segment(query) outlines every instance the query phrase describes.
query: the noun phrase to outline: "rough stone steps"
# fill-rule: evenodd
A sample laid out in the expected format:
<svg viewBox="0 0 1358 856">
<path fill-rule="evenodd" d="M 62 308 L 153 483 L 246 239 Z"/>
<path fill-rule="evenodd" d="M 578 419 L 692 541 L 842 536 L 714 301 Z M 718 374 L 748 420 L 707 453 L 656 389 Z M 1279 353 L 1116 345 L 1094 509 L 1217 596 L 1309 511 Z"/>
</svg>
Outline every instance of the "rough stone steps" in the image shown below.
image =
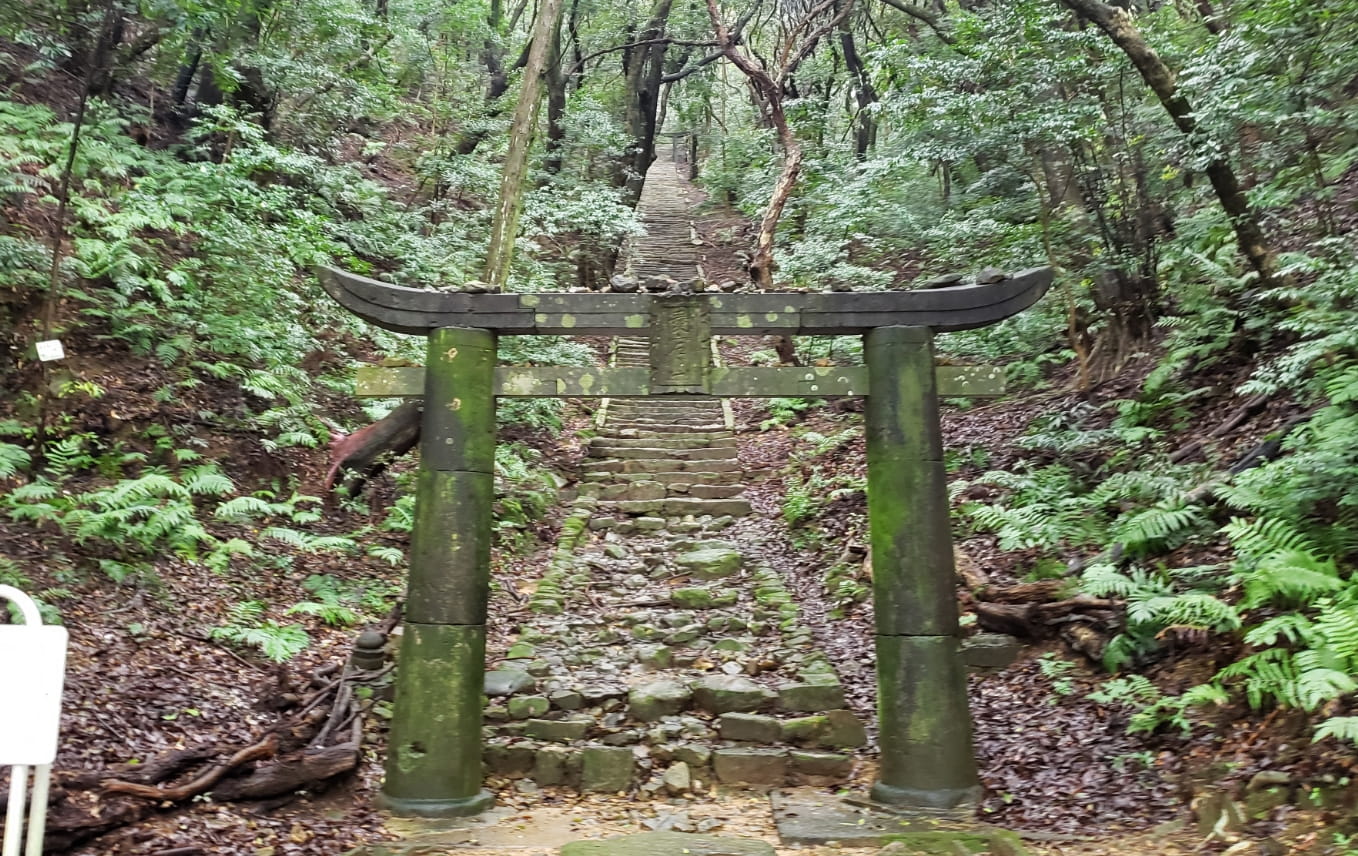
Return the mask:
<svg viewBox="0 0 1358 856">
<path fill-rule="evenodd" d="M 695 437 L 691 435 L 680 434 L 667 438 L 659 438 L 653 437 L 637 438 L 597 437 L 590 442 L 590 448 L 629 448 L 687 449 L 736 447 L 735 437 Z"/>
<path fill-rule="evenodd" d="M 647 446 L 592 445 L 590 451 L 591 455 L 601 458 L 685 461 L 708 460 L 724 460 L 735 459 L 739 452 L 733 447 L 708 447 L 686 448 Z"/>
<path fill-rule="evenodd" d="M 725 427 L 720 406 L 708 399 L 676 398 L 611 399 L 599 434 L 588 443 L 584 475 L 561 539 L 534 591 L 517 639 L 487 677 L 485 762 L 493 786 L 506 787 L 508 779 L 532 778 L 538 786 L 567 786 L 587 791 L 682 795 L 719 783 L 769 788 L 801 783 L 822 785 L 845 781 L 854 763 L 852 752 L 866 743 L 865 727 L 845 706 L 844 692 L 826 658 L 812 648 L 812 633 L 799 624 L 797 607 L 778 574 L 754 561 L 723 535 L 750 511 L 734 436 Z M 687 217 L 658 213 L 683 183 L 669 164 L 661 163 L 648 176 L 640 208 L 650 231 L 630 244 L 630 268 L 637 276 L 667 275 L 682 281 L 696 273 Z M 638 337 L 615 342 L 615 365 L 649 366 L 650 342 Z"/>
<path fill-rule="evenodd" d="M 686 515 L 745 516 L 751 513 L 751 506 L 748 500 L 741 498 L 717 498 L 675 497 L 666 499 L 599 501 L 598 508 L 602 511 L 615 511 L 632 516 L 656 515 L 681 517 Z"/>
<path fill-rule="evenodd" d="M 700 484 L 716 487 L 740 485 L 743 481 L 743 473 L 737 470 L 723 472 L 707 471 L 645 472 L 646 473 L 600 471 L 586 472 L 584 478 L 586 484 L 646 481 L 653 481 L 665 484 L 677 484 L 689 486 Z M 582 490 L 581 495 L 588 495 Z"/>
<path fill-rule="evenodd" d="M 678 472 L 691 473 L 726 472 L 741 473 L 740 464 L 735 460 L 699 459 L 695 460 L 659 459 L 603 459 L 590 460 L 587 464 L 591 471 L 615 473 L 674 473 Z"/>
</svg>

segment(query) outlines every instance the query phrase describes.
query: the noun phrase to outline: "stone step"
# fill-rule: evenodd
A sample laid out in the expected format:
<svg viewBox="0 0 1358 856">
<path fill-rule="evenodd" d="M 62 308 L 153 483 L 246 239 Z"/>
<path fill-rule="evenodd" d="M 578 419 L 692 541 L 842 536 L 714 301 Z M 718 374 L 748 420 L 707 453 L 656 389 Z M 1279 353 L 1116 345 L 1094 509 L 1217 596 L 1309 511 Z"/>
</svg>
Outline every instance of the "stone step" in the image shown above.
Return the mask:
<svg viewBox="0 0 1358 856">
<path fill-rule="evenodd" d="M 696 431 L 716 431 L 725 430 L 725 426 L 721 422 L 710 420 L 701 421 L 688 418 L 666 420 L 657 418 L 643 417 L 636 417 L 629 419 L 610 419 L 608 423 L 616 427 L 631 427 L 647 430 L 669 427 L 687 428 Z"/>
<path fill-rule="evenodd" d="M 591 444 L 589 457 L 596 458 L 642 459 L 648 460 L 661 459 L 693 461 L 700 460 L 728 460 L 735 459 L 739 452 L 733 447 L 707 448 L 668 448 L 652 446 L 635 447 L 631 446 L 597 445 Z"/>
<path fill-rule="evenodd" d="M 613 426 L 608 426 L 598 432 L 597 437 L 608 439 L 651 439 L 660 440 L 676 438 L 687 438 L 711 440 L 718 440 L 732 438 L 733 434 L 729 431 L 714 431 L 710 432 L 692 431 L 683 426 L 670 430 L 624 428 Z"/>
<path fill-rule="evenodd" d="M 660 410 L 670 409 L 701 408 L 711 409 L 720 407 L 719 403 L 709 400 L 689 398 L 675 398 L 671 399 L 657 398 L 619 398 L 612 401 L 611 407 Z"/>
<path fill-rule="evenodd" d="M 590 472 L 653 473 L 708 473 L 731 472 L 740 473 L 742 469 L 738 460 L 731 460 L 614 459 L 590 460 L 585 465 Z"/>
<path fill-rule="evenodd" d="M 590 441 L 590 448 L 612 447 L 616 448 L 637 447 L 677 449 L 717 448 L 736 447 L 737 443 L 734 437 L 715 438 L 697 437 L 680 435 L 666 438 L 631 438 L 597 437 Z"/>
<path fill-rule="evenodd" d="M 614 511 L 629 515 L 655 515 L 679 517 L 686 515 L 739 516 L 747 516 L 753 511 L 748 500 L 739 498 L 709 499 L 687 497 L 685 498 L 669 498 L 654 500 L 638 500 L 600 501 L 598 507 L 600 512 Z"/>
<path fill-rule="evenodd" d="M 720 486 L 739 485 L 743 491 L 743 473 L 737 470 L 722 472 L 701 471 L 677 472 L 587 472 L 583 478 L 586 483 L 612 484 L 620 482 L 643 481 L 655 481 L 668 485 L 693 486 L 697 485 Z"/>
<path fill-rule="evenodd" d="M 718 484 L 696 482 L 691 478 L 687 481 L 677 481 L 663 482 L 651 479 L 621 482 L 585 482 L 578 491 L 581 495 L 591 495 L 602 501 L 635 500 L 649 500 L 690 497 L 704 499 L 728 499 L 742 496 L 747 487 L 740 483 Z"/>
</svg>

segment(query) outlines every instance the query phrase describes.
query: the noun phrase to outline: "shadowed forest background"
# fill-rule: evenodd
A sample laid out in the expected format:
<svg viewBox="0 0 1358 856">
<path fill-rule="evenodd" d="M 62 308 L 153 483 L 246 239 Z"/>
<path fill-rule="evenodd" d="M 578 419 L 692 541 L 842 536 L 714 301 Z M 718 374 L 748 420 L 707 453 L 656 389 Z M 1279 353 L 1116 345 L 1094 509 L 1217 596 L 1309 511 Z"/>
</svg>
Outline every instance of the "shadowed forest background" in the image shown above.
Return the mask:
<svg viewBox="0 0 1358 856">
<path fill-rule="evenodd" d="M 1083 760 L 989 757 L 986 810 L 1001 822 L 1084 832 L 1101 823 L 1148 824 L 1207 792 L 1239 797 L 1273 788 L 1209 848 L 1280 834 L 1295 811 L 1320 812 L 1307 852 L 1350 852 L 1358 714 L 1358 132 L 1358 4 L 1345 0 L 992 0 L 540 0 L 104 0 L 25 0 L 0 7 L 0 581 L 28 590 L 75 631 L 63 770 L 100 770 L 205 743 L 243 745 L 305 697 L 305 677 L 343 656 L 360 626 L 393 622 L 413 515 L 412 466 L 404 457 L 329 479 L 351 433 L 386 416 L 399 402 L 356 402 L 349 392 L 359 362 L 419 363 L 424 342 L 363 326 L 324 295 L 310 269 L 326 263 L 406 286 L 524 291 L 610 290 L 622 247 L 642 229 L 635 208 L 651 161 L 677 160 L 705 195 L 692 233 L 712 289 L 899 290 L 1051 264 L 1057 283 L 1038 307 L 996 327 L 939 338 L 942 360 L 1004 365 L 1010 396 L 996 404 L 951 400 L 945 416 L 963 607 L 970 626 L 1031 642 L 1023 674 L 1034 695 L 1099 722 L 1120 759 L 1090 799 L 1113 806 L 1121 777 L 1148 781 L 1156 808 L 1042 810 L 1069 797 Z M 802 559 L 787 575 L 832 652 L 837 625 L 868 614 L 861 415 L 851 403 L 779 398 L 738 412 L 779 523 Z M 508 595 L 556 538 L 558 493 L 575 479 L 590 403 L 502 400 L 496 467 L 496 586 Z M 725 346 L 727 359 L 763 364 L 861 364 L 857 339 L 803 338 Z M 603 353 L 599 342 L 525 337 L 500 341 L 503 363 L 590 365 Z M 290 852 L 336 853 L 374 828 L 370 812 L 315 821 Z M 511 131 L 535 27 L 545 34 L 539 115 Z M 377 773 L 358 741 L 339 773 L 364 794 Z M 497 209 L 520 212 L 511 255 L 489 246 Z M 71 844 L 151 815 L 142 809 L 70 836 Z M 501 175 L 512 141 L 528 143 L 524 170 Z M 35 343 L 61 339 L 66 359 L 39 363 Z"/>
</svg>

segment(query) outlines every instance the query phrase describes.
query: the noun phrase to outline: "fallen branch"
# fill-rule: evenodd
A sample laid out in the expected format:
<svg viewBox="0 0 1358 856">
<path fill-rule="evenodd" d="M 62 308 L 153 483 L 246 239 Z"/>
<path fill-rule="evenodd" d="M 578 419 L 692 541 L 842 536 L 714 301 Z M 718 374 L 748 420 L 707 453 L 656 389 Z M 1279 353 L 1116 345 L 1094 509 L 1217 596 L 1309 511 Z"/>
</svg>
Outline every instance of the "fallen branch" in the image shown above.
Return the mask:
<svg viewBox="0 0 1358 856">
<path fill-rule="evenodd" d="M 228 772 L 248 762 L 270 757 L 276 753 L 278 746 L 278 736 L 271 732 L 258 742 L 239 751 L 222 764 L 216 765 L 186 784 L 173 788 L 162 788 L 114 779 L 106 780 L 103 784 L 104 792 L 111 794 L 122 794 L 155 800 L 170 801 L 182 801 L 206 792 L 219 782 Z"/>
</svg>

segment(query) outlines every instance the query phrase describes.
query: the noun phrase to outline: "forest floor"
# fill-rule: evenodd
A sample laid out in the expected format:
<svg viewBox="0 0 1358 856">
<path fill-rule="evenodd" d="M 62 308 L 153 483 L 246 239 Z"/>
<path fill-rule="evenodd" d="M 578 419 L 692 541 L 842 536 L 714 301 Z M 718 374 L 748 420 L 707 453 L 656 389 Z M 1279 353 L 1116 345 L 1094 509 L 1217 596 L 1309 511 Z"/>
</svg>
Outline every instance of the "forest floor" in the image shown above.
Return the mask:
<svg viewBox="0 0 1358 856">
<path fill-rule="evenodd" d="M 356 631 L 309 625 L 313 644 L 285 666 L 273 665 L 209 636 L 210 629 L 231 623 L 235 604 L 261 600 L 280 607 L 308 598 L 302 584 L 310 574 L 328 574 L 373 591 L 398 590 L 402 574 L 375 561 L 299 554 L 276 572 L 227 577 L 190 562 L 158 560 L 154 572 L 115 585 L 74 571 L 73 544 L 29 525 L 0 518 L 0 554 L 20 564 L 38 589 L 65 590 L 56 600 L 72 636 L 59 771 L 103 770 L 202 745 L 246 746 L 287 718 L 286 705 L 347 655 Z M 985 797 L 979 815 L 989 822 L 1033 834 L 1032 851 L 1055 854 L 1322 852 L 1337 815 L 1280 807 L 1247 829 L 1210 838 L 1196 833 L 1188 802 L 1219 775 L 1236 783 L 1279 763 L 1306 773 L 1301 724 L 1223 710 L 1221 727 L 1189 738 L 1126 734 L 1126 712 L 1088 698 L 1104 678 L 1096 667 L 1048 640 L 1028 646 L 1012 666 L 971 678 L 971 697 Z M 797 432 L 836 433 L 861 425 L 856 413 L 825 408 L 805 416 L 794 431 L 782 426 L 760 428 L 769 414 L 754 401 L 736 407 L 736 437 L 754 514 L 735 528 L 742 546 L 776 569 L 796 597 L 803 621 L 844 682 L 848 705 L 872 727 L 874 690 L 870 611 L 863 603 L 838 608 L 826 595 L 822 580 L 828 556 L 865 540 L 861 494 L 832 510 L 816 545 L 785 525 L 782 514 L 789 465 L 796 467 Z M 168 802 L 146 818 L 69 849 L 72 854 L 147 854 L 151 856 L 337 854 L 428 828 L 386 818 L 373 808 L 385 753 L 385 724 L 370 716 L 357 771 L 311 791 L 259 802 Z M 566 841 L 640 831 L 702 821 L 713 833 L 777 841 L 767 797 L 735 788 L 711 787 L 683 797 L 589 795 L 502 778 L 493 824 L 463 835 L 463 843 L 418 851 L 503 856 L 549 854 Z M 945 445 L 954 449 L 986 448 L 993 466 L 1023 453 L 1013 444 L 1035 413 L 1071 405 L 1080 397 L 1060 390 L 1059 380 L 1052 388 L 968 411 L 945 412 Z M 147 394 L 161 384 L 147 366 L 91 342 L 82 371 L 109 391 L 99 406 L 124 418 L 183 418 L 194 402 L 150 404 Z M 219 460 L 239 483 L 264 485 L 293 473 L 316 495 L 327 463 L 323 451 L 294 450 L 269 455 L 250 437 L 217 435 L 204 455 Z M 504 601 L 492 614 L 490 650 L 502 653 L 522 626 L 523 591 L 531 591 L 555 547 L 549 538 L 520 552 L 498 552 L 494 569 Z M 707 278 L 742 277 L 735 247 L 743 220 L 715 210 L 696 219 Z M 376 481 L 366 506 L 329 504 L 313 532 L 340 534 L 378 525 L 394 490 L 389 477 Z M 579 474 L 585 448 L 577 432 L 590 427 L 591 405 L 580 403 L 562 437 L 527 436 L 543 453 L 545 467 Z M 1001 554 L 989 538 L 964 541 L 962 556 L 992 580 L 1020 580 L 1032 556 Z M 1158 667 L 1175 683 L 1185 685 L 1212 666 L 1205 652 L 1187 650 Z M 851 474 L 864 466 L 861 440 L 844 443 L 834 465 Z M 873 773 L 870 746 L 859 755 L 850 786 L 865 787 Z M 783 848 L 779 853 L 839 853 L 843 847 Z M 605 615 L 571 614 L 574 621 L 606 624 Z M 726 357 L 739 361 L 749 353 L 732 347 Z M 400 547 L 401 537 L 375 534 Z"/>
</svg>

